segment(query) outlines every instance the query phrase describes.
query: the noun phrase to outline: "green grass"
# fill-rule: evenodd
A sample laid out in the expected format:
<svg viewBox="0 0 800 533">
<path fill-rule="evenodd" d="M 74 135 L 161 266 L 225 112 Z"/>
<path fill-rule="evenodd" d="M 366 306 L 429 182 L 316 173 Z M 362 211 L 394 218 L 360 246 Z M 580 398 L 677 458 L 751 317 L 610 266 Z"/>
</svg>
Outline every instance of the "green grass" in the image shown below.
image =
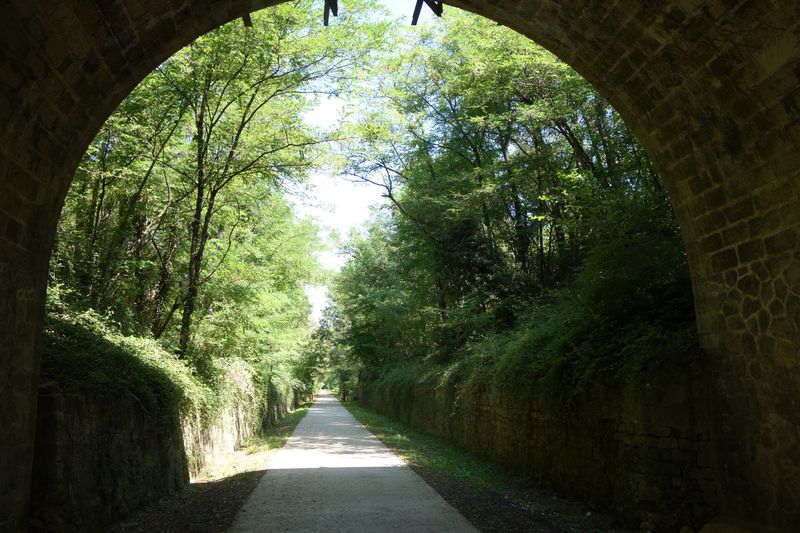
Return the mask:
<svg viewBox="0 0 800 533">
<path fill-rule="evenodd" d="M 389 448 L 411 465 L 443 473 L 503 492 L 509 490 L 515 478 L 500 467 L 442 439 L 417 430 L 403 423 L 369 410 L 354 402 L 347 402 L 343 404 L 353 416 Z"/>
<path fill-rule="evenodd" d="M 244 446 L 248 454 L 263 452 L 280 449 L 292 434 L 303 417 L 307 414 L 310 404 L 305 404 L 288 414 L 275 425 L 267 429 L 259 435 L 248 440 Z"/>
</svg>

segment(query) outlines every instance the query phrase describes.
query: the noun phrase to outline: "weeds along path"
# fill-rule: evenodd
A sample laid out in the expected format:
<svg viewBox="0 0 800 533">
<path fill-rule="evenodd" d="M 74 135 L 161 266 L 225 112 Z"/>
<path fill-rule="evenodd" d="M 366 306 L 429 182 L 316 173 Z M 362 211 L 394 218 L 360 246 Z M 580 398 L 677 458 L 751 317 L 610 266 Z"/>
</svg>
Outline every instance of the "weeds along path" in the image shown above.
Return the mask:
<svg viewBox="0 0 800 533">
<path fill-rule="evenodd" d="M 269 462 L 266 473 L 240 511 L 230 531 L 237 533 L 264 531 L 335 531 L 340 532 L 389 531 L 438 532 L 469 532 L 476 531 L 470 523 L 445 501 L 400 459 L 367 430 L 330 394 L 322 393 L 287 443 Z"/>
</svg>

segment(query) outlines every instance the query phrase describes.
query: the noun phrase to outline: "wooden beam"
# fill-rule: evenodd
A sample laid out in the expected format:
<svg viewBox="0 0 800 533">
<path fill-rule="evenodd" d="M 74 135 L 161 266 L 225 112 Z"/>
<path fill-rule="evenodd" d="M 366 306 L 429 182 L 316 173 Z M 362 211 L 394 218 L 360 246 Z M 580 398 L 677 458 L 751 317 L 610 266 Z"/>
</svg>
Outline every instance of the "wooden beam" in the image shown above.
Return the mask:
<svg viewBox="0 0 800 533">
<path fill-rule="evenodd" d="M 251 17 L 249 13 L 246 13 L 242 18 L 245 27 L 252 27 L 253 25 Z"/>
<path fill-rule="evenodd" d="M 324 26 L 328 26 L 329 22 L 330 14 L 332 13 L 334 17 L 338 16 L 338 0 L 325 0 L 324 9 L 324 14 L 323 18 Z"/>
<path fill-rule="evenodd" d="M 443 4 L 442 0 L 417 0 L 417 1 L 412 17 L 412 25 L 417 25 L 421 11 L 422 6 L 423 2 L 433 11 L 436 16 L 441 17 L 443 13 Z"/>
<path fill-rule="evenodd" d="M 443 0 L 425 0 L 426 3 L 437 16 L 437 17 L 441 17 L 443 13 Z"/>
</svg>

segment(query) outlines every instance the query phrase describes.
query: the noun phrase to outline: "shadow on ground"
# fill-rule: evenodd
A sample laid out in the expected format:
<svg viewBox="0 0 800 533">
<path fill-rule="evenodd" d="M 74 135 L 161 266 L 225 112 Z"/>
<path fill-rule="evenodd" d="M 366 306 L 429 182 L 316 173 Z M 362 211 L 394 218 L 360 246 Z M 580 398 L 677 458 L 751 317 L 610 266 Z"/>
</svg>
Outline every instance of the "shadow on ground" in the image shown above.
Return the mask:
<svg viewBox="0 0 800 533">
<path fill-rule="evenodd" d="M 271 468 L 242 509 L 230 533 L 252 533 L 260 531 L 286 531 L 355 533 L 387 531 L 417 533 L 475 533 L 475 529 L 460 516 L 410 469 L 400 462 L 395 466 L 363 466 L 284 468 Z"/>
<path fill-rule="evenodd" d="M 265 470 L 242 473 L 214 481 L 193 483 L 183 491 L 152 504 L 137 512 L 111 529 L 111 533 L 210 533 L 225 532 L 232 524 L 240 508 L 257 485 Z"/>
<path fill-rule="evenodd" d="M 573 504 L 543 490 L 530 488 L 535 504 L 531 505 L 530 493 L 526 498 L 520 499 L 518 494 L 504 494 L 481 484 L 418 465 L 410 466 L 420 476 L 480 531 L 484 533 L 506 533 L 516 531 L 531 533 L 584 533 L 591 532 L 614 533 L 628 533 L 614 517 L 591 513 L 579 512 L 580 504 Z"/>
</svg>

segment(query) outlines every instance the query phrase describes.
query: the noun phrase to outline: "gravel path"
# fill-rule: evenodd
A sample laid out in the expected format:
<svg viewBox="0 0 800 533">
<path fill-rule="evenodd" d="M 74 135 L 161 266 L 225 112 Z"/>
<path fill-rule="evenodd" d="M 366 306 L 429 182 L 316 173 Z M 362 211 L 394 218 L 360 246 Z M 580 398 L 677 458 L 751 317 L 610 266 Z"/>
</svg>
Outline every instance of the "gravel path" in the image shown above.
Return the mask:
<svg viewBox="0 0 800 533">
<path fill-rule="evenodd" d="M 399 531 L 430 532 L 471 532 L 476 531 L 465 518 L 446 502 L 399 458 L 368 431 L 330 394 L 322 393 L 287 443 L 269 462 L 266 473 L 240 511 L 230 532 L 235 533 L 271 531 L 309 532 L 314 531 L 338 532 Z"/>
</svg>

